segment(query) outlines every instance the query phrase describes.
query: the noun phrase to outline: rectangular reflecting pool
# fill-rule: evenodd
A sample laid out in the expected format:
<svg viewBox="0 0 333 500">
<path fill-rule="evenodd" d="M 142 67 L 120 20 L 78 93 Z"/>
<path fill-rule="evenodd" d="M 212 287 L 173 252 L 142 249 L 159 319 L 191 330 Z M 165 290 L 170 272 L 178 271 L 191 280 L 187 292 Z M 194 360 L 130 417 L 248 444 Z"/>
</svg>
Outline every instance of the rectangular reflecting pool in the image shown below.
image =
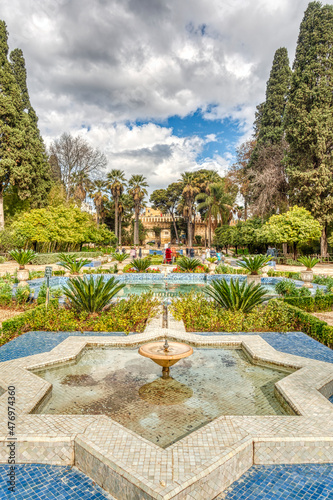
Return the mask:
<svg viewBox="0 0 333 500">
<path fill-rule="evenodd" d="M 161 378 L 161 368 L 151 360 L 140 356 L 137 348 L 86 348 L 76 363 L 60 365 L 34 373 L 51 383 L 53 387 L 51 395 L 35 412 L 44 414 L 53 414 L 106 415 L 132 431 L 163 448 L 168 447 L 173 443 L 222 415 L 288 415 L 274 395 L 274 384 L 289 374 L 287 372 L 259 366 L 252 364 L 242 350 L 218 348 L 194 348 L 193 355 L 180 361 L 170 368 L 170 377 L 166 379 Z"/>
</svg>

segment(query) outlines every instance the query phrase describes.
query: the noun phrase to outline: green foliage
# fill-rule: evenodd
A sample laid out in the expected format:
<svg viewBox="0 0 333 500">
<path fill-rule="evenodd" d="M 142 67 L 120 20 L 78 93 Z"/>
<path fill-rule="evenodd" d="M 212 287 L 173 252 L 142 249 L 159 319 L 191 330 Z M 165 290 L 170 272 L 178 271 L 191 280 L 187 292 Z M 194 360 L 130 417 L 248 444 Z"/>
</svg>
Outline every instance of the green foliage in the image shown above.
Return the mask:
<svg viewBox="0 0 333 500">
<path fill-rule="evenodd" d="M 6 258 L 2 256 L 0 256 L 0 264 L 2 264 L 6 262 Z"/>
<path fill-rule="evenodd" d="M 87 312 L 77 313 L 76 309 L 70 309 L 60 308 L 57 301 L 51 301 L 47 310 L 44 304 L 29 310 L 24 313 L 3 322 L 2 327 L 2 334 L 0 340 L 0 345 L 2 345 L 16 336 L 28 331 L 95 331 L 99 332 L 103 331 L 115 332 L 119 331 L 127 333 L 131 331 L 141 333 L 144 329 L 148 319 L 155 317 L 159 312 L 160 302 L 152 297 L 152 293 L 139 296 L 130 296 L 128 300 L 121 300 L 118 304 L 114 305 L 107 311 L 97 314 L 92 315 Z"/>
<path fill-rule="evenodd" d="M 210 257 L 206 259 L 207 261 L 211 263 L 215 263 L 217 259 L 216 257 Z"/>
<path fill-rule="evenodd" d="M 61 255 L 84 258 L 88 257 L 91 258 L 98 257 L 102 256 L 100 251 L 95 251 L 97 252 L 89 252 L 71 253 L 73 252 L 65 253 L 55 253 L 37 254 L 34 258 L 32 262 L 33 264 L 40 265 L 54 264 L 60 261 L 61 257 Z M 55 270 L 54 273 L 56 272 Z"/>
<path fill-rule="evenodd" d="M 106 281 L 104 279 L 102 275 L 96 279 L 92 276 L 88 278 L 72 278 L 63 288 L 64 295 L 68 298 L 73 307 L 78 311 L 85 311 L 91 313 L 99 312 L 109 304 L 111 300 L 125 285 L 125 283 L 121 283 L 114 278 L 113 277 Z"/>
<path fill-rule="evenodd" d="M 243 275 L 248 273 L 248 271 L 247 270 L 239 269 L 226 265 L 221 264 L 217 266 L 215 270 L 215 274 L 238 274 Z"/>
<path fill-rule="evenodd" d="M 284 279 L 279 282 L 275 285 L 275 291 L 279 294 L 283 296 L 293 296 L 297 297 L 304 296 L 310 296 L 311 294 L 310 290 L 309 289 L 304 287 L 298 288 L 296 286 L 294 282 L 288 279 Z"/>
<path fill-rule="evenodd" d="M 1 84 L 0 103 L 0 134 L 2 139 L 0 145 L 1 166 L 0 171 L 0 189 L 1 195 L 10 184 L 15 186 L 18 196 L 23 200 L 29 198 L 30 202 L 38 206 L 44 203 L 51 184 L 49 169 L 44 146 L 37 127 L 37 118 L 30 104 L 26 83 L 26 75 L 24 59 L 21 51 L 16 49 L 11 55 L 11 65 L 8 60 L 8 46 L 7 41 L 8 35 L 5 21 L 0 21 L 0 80 Z M 1 228 L 4 220 L 0 220 Z"/>
<path fill-rule="evenodd" d="M 0 281 L 0 305 L 3 306 L 8 305 L 11 303 L 12 299 L 12 285 L 9 283 L 2 281 Z"/>
<path fill-rule="evenodd" d="M 133 259 L 131 263 L 131 267 L 135 269 L 138 272 L 144 272 L 148 269 L 151 264 L 151 261 L 149 257 L 144 257 L 146 258 L 141 258 Z"/>
<path fill-rule="evenodd" d="M 88 259 L 81 259 L 77 260 L 77 255 L 60 254 L 59 256 L 60 260 L 59 265 L 63 267 L 68 270 L 71 274 L 78 274 L 82 268 L 84 266 L 90 262 Z"/>
<path fill-rule="evenodd" d="M 318 276 L 314 276 L 312 283 L 313 281 L 313 283 L 326 286 L 327 290 L 332 291 L 333 291 L 333 277 L 320 275 L 316 275 Z"/>
<path fill-rule="evenodd" d="M 242 267 L 242 268 L 247 270 L 250 274 L 251 275 L 258 275 L 261 269 L 267 265 L 270 260 L 272 260 L 272 256 L 256 255 L 252 257 L 243 257 L 242 261 L 237 261 L 238 266 Z"/>
<path fill-rule="evenodd" d="M 241 332 L 290 331 L 297 330 L 297 323 L 292 316 L 294 316 L 287 305 L 282 302 L 271 301 L 266 305 L 262 305 L 255 308 L 249 313 L 245 314 L 244 312 L 227 310 L 216 306 L 214 302 L 206 298 L 204 294 L 196 294 L 192 292 L 188 294 L 182 295 L 180 299 L 173 300 L 170 310 L 177 320 L 183 320 L 187 331 L 196 332 L 206 331 L 209 332 Z"/>
<path fill-rule="evenodd" d="M 297 297 L 286 297 L 283 299 L 286 303 L 299 308 L 303 310 L 308 312 L 325 311 L 332 311 L 333 305 L 333 293 L 326 294 L 322 293 L 317 293 L 313 296 L 301 297 L 295 296 Z"/>
<path fill-rule="evenodd" d="M 58 205 L 45 208 L 32 210 L 24 213 L 12 223 L 11 228 L 16 236 L 21 238 L 28 244 L 35 242 L 42 244 L 47 244 L 51 247 L 65 245 L 74 247 L 84 243 L 114 243 L 115 238 L 114 234 L 107 229 L 105 225 L 101 225 L 97 227 L 91 215 L 86 212 L 81 211 L 78 207 L 72 206 Z"/>
<path fill-rule="evenodd" d="M 22 304 L 26 303 L 29 298 L 31 291 L 29 285 L 24 285 L 26 286 L 19 286 L 16 288 L 15 299 L 16 303 L 18 304 Z"/>
<path fill-rule="evenodd" d="M 241 283 L 238 278 L 235 282 L 232 278 L 229 283 L 224 279 L 220 280 L 214 280 L 204 291 L 221 307 L 228 310 L 236 311 L 240 311 L 247 313 L 266 300 L 266 290 L 261 285 L 252 283 L 248 284 L 245 280 Z"/>
<path fill-rule="evenodd" d="M 274 271 L 273 269 L 269 269 L 267 274 L 268 274 L 269 277 L 283 277 L 292 279 L 297 280 L 301 280 L 301 273 L 288 271 Z"/>
<path fill-rule="evenodd" d="M 201 245 L 202 237 L 201 235 L 195 235 L 195 238 L 196 244 Z"/>
<path fill-rule="evenodd" d="M 316 220 L 314 218 L 309 211 L 302 207 L 294 206 L 287 213 L 271 216 L 268 222 L 263 227 L 261 231 L 261 238 L 268 243 L 285 243 L 294 244 L 307 242 L 307 241 L 320 238 L 321 232 L 321 224 Z"/>
<path fill-rule="evenodd" d="M 37 303 L 38 305 L 45 304 L 46 300 L 47 290 L 46 282 L 44 281 L 40 287 L 37 299 Z M 50 287 L 49 292 L 49 294 L 50 300 L 55 299 L 55 302 L 57 302 L 59 298 L 63 293 L 61 287 Z"/>
<path fill-rule="evenodd" d="M 333 49 L 332 42 L 333 20 L 333 5 L 323 5 L 319 2 L 310 2 L 305 12 L 300 28 L 296 51 L 290 90 L 286 109 L 285 120 L 286 138 L 289 144 L 286 157 L 286 170 L 290 187 L 290 193 L 293 201 L 307 208 L 321 223 L 325 230 L 327 224 L 333 220 L 333 165 L 331 147 L 333 139 L 333 117 L 332 113 L 333 93 Z"/>
<path fill-rule="evenodd" d="M 119 253 L 115 252 L 113 253 L 112 254 L 112 258 L 118 262 L 124 262 L 129 256 L 129 254 L 123 253 Z"/>
<path fill-rule="evenodd" d="M 302 264 L 309 270 L 311 270 L 316 264 L 320 262 L 321 261 L 317 258 L 313 258 L 306 256 L 302 256 L 297 260 Z"/>
<path fill-rule="evenodd" d="M 43 278 L 45 274 L 45 272 L 43 271 L 39 271 L 29 270 L 29 280 L 35 280 L 33 279 Z"/>
<path fill-rule="evenodd" d="M 200 260 L 196 258 L 190 258 L 186 256 L 182 256 L 178 258 L 177 259 L 177 265 L 182 271 L 187 272 L 194 272 L 196 268 L 202 265 Z"/>
<path fill-rule="evenodd" d="M 30 262 L 35 258 L 36 254 L 34 251 L 30 250 L 22 250 L 14 249 L 16 250 L 11 250 L 9 253 L 10 257 L 19 264 L 20 268 L 24 268 L 24 266 Z"/>
</svg>

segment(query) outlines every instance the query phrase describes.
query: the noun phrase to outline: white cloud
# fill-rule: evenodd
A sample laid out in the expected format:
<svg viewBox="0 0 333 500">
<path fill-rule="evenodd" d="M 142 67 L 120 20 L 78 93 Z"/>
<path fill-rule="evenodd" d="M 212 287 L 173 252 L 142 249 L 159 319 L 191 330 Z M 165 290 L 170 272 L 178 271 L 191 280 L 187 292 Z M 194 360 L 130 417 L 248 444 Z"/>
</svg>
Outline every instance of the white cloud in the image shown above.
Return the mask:
<svg viewBox="0 0 333 500">
<path fill-rule="evenodd" d="M 238 120 L 243 140 L 250 136 L 256 105 L 264 100 L 265 88 L 275 50 L 286 45 L 292 61 L 299 28 L 308 0 L 289 1 L 285 0 L 191 0 L 184 2 L 173 0 L 3 0 L 0 4 L 0 18 L 6 21 L 9 33 L 10 48 L 21 47 L 26 59 L 30 97 L 39 117 L 40 128 L 47 141 L 59 136 L 62 132 L 85 133 L 94 146 L 104 150 L 110 159 L 110 165 L 124 165 L 131 172 L 140 167 L 153 179 L 156 186 L 176 177 L 181 170 L 198 168 L 197 155 L 202 152 L 204 141 L 216 141 L 214 134 L 208 134 L 204 140 L 197 137 L 184 139 L 175 136 L 171 129 L 152 124 L 130 127 L 127 123 L 161 121 L 173 115 L 184 117 L 201 108 L 206 118 L 220 120 L 227 118 Z M 222 171 L 228 158 L 212 157 L 205 160 L 206 164 L 216 164 Z"/>
</svg>

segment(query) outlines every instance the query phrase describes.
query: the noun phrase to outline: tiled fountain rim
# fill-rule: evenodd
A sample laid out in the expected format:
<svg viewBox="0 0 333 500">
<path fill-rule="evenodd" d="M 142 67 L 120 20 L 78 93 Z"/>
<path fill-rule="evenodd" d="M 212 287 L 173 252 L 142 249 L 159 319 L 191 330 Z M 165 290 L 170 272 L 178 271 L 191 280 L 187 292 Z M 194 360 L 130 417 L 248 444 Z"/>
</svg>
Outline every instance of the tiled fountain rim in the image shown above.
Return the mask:
<svg viewBox="0 0 333 500">
<path fill-rule="evenodd" d="M 208 336 L 198 339 L 197 335 L 185 332 L 179 323 L 171 320 L 168 329 L 160 329 L 159 319 L 154 319 L 144 333 L 125 338 L 85 337 L 69 337 L 50 352 L 0 363 L 0 385 L 5 388 L 9 385 L 17 385 L 17 431 L 18 445 L 30 443 L 33 449 L 38 447 L 40 442 L 47 442 L 48 450 L 43 459 L 45 463 L 52 463 L 50 450 L 60 442 L 65 442 L 69 452 L 59 463 L 73 463 L 75 446 L 78 464 L 97 481 L 102 482 L 95 468 L 82 464 L 82 456 L 92 457 L 107 466 L 125 485 L 126 495 L 118 498 L 136 498 L 133 492 L 139 490 L 143 494 L 139 498 L 160 499 L 183 498 L 212 499 L 220 492 L 222 483 L 227 486 L 236 479 L 252 465 L 257 454 L 262 463 L 271 463 L 272 457 L 267 451 L 278 444 L 287 451 L 289 446 L 296 447 L 303 461 L 309 461 L 309 446 L 313 451 L 312 461 L 333 461 L 333 407 L 326 398 L 333 392 L 333 368 L 332 364 L 278 352 L 257 335 L 249 336 L 238 335 Z M 220 417 L 164 450 L 104 416 L 81 416 L 37 415 L 29 414 L 49 389 L 49 384 L 27 370 L 73 359 L 87 346 L 129 346 L 166 337 L 171 339 L 191 342 L 197 345 L 231 346 L 243 348 L 256 363 L 292 367 L 298 370 L 277 383 L 278 390 L 301 416 L 237 417 Z M 0 442 L 5 449 L 7 430 L 7 412 L 6 395 L 0 398 L 1 426 L 2 430 Z M 228 479 L 213 486 L 212 475 L 229 465 L 233 465 L 227 474 Z M 21 462 L 40 462 L 41 457 L 31 450 L 21 454 Z M 260 452 L 262 447 L 266 449 L 264 458 Z M 7 460 L 2 452 L 0 458 L 2 462 Z M 327 456 L 322 457 L 323 449 L 327 450 Z M 231 464 L 238 459 L 237 466 Z M 286 456 L 285 460 L 292 460 Z"/>
</svg>

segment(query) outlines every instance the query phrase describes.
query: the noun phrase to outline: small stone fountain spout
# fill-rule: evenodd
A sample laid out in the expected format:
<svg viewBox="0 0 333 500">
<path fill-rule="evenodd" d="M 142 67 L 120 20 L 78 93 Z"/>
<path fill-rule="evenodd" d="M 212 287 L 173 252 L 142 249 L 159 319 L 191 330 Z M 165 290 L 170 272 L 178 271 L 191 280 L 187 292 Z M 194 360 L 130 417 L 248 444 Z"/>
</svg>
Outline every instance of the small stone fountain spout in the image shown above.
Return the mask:
<svg viewBox="0 0 333 500">
<path fill-rule="evenodd" d="M 189 356 L 193 353 L 193 349 L 188 345 L 183 343 L 173 342 L 168 343 L 167 339 L 165 339 L 165 343 L 159 342 L 154 342 L 145 344 L 139 348 L 139 352 L 142 356 L 147 357 L 162 367 L 162 378 L 169 378 L 169 368 L 175 364 L 181 359 Z"/>
</svg>

